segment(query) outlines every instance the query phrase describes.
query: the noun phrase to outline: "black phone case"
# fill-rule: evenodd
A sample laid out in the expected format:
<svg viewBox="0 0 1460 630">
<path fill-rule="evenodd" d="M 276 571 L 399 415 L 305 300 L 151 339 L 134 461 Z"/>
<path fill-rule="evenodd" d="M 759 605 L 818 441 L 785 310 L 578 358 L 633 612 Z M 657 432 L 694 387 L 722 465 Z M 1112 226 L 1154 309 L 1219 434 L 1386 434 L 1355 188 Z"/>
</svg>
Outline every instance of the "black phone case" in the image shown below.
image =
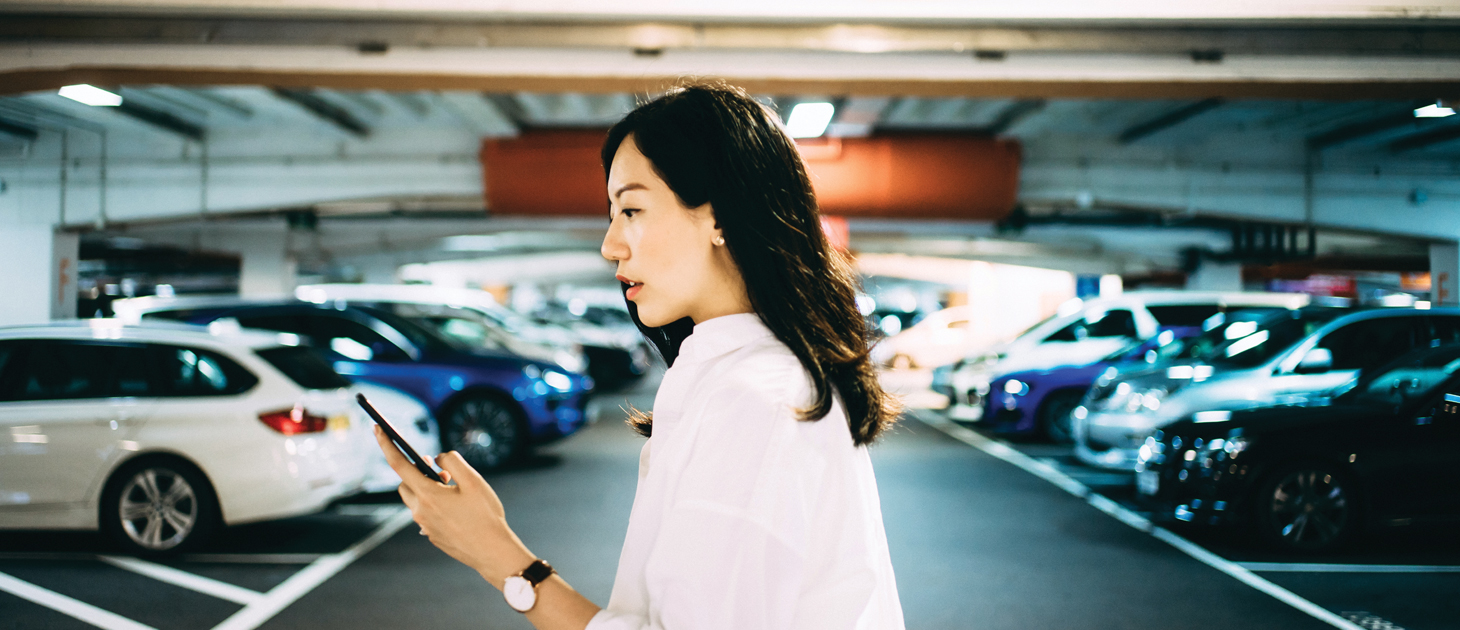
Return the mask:
<svg viewBox="0 0 1460 630">
<path fill-rule="evenodd" d="M 357 393 L 356 401 L 386 433 L 391 440 L 415 466 L 425 476 L 439 483 L 444 481 L 425 459 L 418 454 L 374 407 L 369 402 L 364 395 Z"/>
</svg>

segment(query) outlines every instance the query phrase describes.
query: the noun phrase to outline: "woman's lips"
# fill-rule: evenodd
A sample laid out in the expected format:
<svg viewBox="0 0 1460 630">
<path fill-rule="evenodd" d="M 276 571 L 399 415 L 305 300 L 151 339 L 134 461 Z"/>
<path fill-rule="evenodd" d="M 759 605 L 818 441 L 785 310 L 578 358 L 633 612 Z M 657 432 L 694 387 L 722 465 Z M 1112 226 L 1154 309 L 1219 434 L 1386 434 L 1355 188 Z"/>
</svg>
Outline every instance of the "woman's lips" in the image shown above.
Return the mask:
<svg viewBox="0 0 1460 630">
<path fill-rule="evenodd" d="M 643 285 L 643 283 L 630 280 L 620 275 L 615 277 L 624 285 L 624 292 L 626 299 L 631 300 L 638 294 Z"/>
</svg>

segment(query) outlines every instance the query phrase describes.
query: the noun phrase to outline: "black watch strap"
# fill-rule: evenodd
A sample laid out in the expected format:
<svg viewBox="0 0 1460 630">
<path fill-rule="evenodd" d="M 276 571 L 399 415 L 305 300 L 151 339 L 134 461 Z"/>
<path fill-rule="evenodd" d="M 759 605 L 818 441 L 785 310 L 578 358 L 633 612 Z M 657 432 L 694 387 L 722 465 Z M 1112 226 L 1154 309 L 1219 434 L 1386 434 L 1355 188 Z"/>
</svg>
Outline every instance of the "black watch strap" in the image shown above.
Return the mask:
<svg viewBox="0 0 1460 630">
<path fill-rule="evenodd" d="M 554 569 L 545 561 L 538 559 L 521 572 L 521 576 L 535 587 L 554 573 Z"/>
</svg>

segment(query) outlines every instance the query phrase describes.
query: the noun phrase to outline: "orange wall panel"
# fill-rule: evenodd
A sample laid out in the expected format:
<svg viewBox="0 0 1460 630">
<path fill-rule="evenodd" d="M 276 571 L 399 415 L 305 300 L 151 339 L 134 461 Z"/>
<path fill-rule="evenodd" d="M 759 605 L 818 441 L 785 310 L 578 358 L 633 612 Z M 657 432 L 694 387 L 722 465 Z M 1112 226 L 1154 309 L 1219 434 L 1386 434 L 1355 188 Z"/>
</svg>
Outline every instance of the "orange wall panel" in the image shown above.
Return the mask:
<svg viewBox="0 0 1460 630">
<path fill-rule="evenodd" d="M 938 134 L 900 134 L 861 138 L 814 140 L 801 144 L 821 207 L 827 213 L 855 217 L 921 218 L 996 220 L 1008 214 L 1017 197 L 1021 146 L 1016 141 L 978 136 Z M 598 151 L 605 134 L 601 130 L 573 131 L 529 131 L 516 138 L 486 140 L 481 150 L 488 212 L 501 215 L 590 215 L 606 212 L 607 202 Z"/>
</svg>

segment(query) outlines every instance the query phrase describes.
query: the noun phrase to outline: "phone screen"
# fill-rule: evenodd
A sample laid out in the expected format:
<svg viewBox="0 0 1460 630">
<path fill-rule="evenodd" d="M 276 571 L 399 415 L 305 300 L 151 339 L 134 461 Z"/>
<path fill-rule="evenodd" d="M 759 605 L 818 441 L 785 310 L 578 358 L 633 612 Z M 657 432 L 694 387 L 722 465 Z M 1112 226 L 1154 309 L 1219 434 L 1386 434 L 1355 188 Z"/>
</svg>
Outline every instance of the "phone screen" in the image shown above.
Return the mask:
<svg viewBox="0 0 1460 630">
<path fill-rule="evenodd" d="M 363 394 L 357 394 L 356 398 L 358 403 L 385 432 L 390 439 L 414 466 L 425 476 L 439 483 L 443 481 L 428 461 L 417 453 L 394 428 L 369 402 Z"/>
</svg>

